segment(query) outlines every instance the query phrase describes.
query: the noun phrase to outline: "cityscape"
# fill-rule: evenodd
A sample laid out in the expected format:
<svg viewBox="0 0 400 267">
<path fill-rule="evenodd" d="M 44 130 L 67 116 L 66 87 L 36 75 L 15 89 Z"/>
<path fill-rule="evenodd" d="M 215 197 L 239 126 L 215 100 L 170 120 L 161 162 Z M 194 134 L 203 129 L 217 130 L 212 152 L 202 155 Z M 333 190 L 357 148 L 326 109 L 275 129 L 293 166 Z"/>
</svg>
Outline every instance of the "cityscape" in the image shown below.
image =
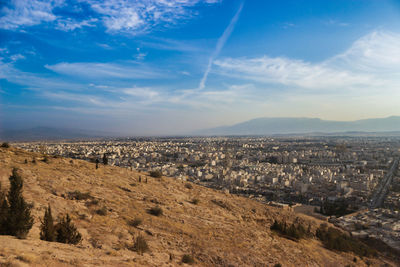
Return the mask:
<svg viewBox="0 0 400 267">
<path fill-rule="evenodd" d="M 400 139 L 396 137 L 342 137 L 204 137 L 170 138 L 133 138 L 81 141 L 17 143 L 16 146 L 29 151 L 96 162 L 122 167 L 141 172 L 150 172 L 159 171 L 164 175 L 180 180 L 189 181 L 229 193 L 242 195 L 268 204 L 286 209 L 296 210 L 321 219 L 327 220 L 357 236 L 365 237 L 370 236 L 381 240 L 393 248 L 400 249 L 400 190 L 399 186 L 400 174 L 399 169 Z"/>
</svg>

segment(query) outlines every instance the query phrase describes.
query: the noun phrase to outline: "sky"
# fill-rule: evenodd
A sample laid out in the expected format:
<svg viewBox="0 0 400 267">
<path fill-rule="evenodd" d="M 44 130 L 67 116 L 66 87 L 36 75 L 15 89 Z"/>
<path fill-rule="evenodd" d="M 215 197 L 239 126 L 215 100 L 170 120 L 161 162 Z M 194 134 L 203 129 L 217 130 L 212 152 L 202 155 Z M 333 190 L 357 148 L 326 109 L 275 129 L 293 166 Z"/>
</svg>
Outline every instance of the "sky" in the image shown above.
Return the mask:
<svg viewBox="0 0 400 267">
<path fill-rule="evenodd" d="M 11 0 L 0 0 L 0 129 L 20 129 L 40 126 L 91 130 L 134 135 L 164 135 L 185 134 L 201 129 L 233 124 L 260 117 L 308 117 L 332 120 L 352 120 L 400 115 L 400 0 L 142 0 Z"/>
</svg>

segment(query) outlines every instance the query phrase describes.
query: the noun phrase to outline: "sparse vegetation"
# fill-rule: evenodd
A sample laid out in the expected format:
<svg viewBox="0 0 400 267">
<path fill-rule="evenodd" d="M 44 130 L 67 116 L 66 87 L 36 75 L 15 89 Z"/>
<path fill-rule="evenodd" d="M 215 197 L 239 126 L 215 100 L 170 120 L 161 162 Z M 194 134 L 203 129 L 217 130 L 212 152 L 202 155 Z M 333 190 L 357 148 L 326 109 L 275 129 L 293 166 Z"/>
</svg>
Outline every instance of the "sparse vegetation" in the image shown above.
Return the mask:
<svg viewBox="0 0 400 267">
<path fill-rule="evenodd" d="M 51 211 L 51 209 L 50 204 L 45 211 L 43 221 L 41 221 L 40 231 L 41 229 L 40 235 L 40 239 L 43 240 L 52 242 L 55 241 L 56 237 L 55 232 L 54 223 Z"/>
<path fill-rule="evenodd" d="M 301 223 L 293 223 L 289 225 L 284 221 L 278 222 L 280 221 L 275 220 L 273 224 L 271 225 L 270 229 L 278 233 L 287 238 L 294 240 L 298 240 L 307 237 L 309 234 Z"/>
<path fill-rule="evenodd" d="M 104 153 L 103 158 L 102 160 L 104 165 L 108 165 L 108 159 L 106 153 L 105 155 Z"/>
<path fill-rule="evenodd" d="M 78 190 L 74 190 L 76 191 L 68 192 L 68 198 L 72 200 L 85 200 L 94 198 L 90 195 L 90 193 L 89 192 L 83 193 Z"/>
<path fill-rule="evenodd" d="M 187 254 L 184 254 L 182 257 L 182 263 L 183 263 L 190 264 L 188 265 L 194 264 L 194 259 L 191 255 Z"/>
<path fill-rule="evenodd" d="M 134 219 L 129 221 L 128 223 L 130 226 L 137 227 L 142 223 L 142 219 L 140 218 L 136 218 Z"/>
<path fill-rule="evenodd" d="M 212 201 L 211 199 L 211 202 L 222 208 L 226 209 L 227 210 L 231 210 L 231 208 L 225 201 L 217 199 L 213 199 Z"/>
<path fill-rule="evenodd" d="M 154 216 L 161 216 L 163 213 L 163 211 L 161 207 L 157 206 L 155 207 L 153 207 L 148 210 L 148 213 Z"/>
<path fill-rule="evenodd" d="M 88 207 L 89 207 L 93 206 L 98 205 L 99 201 L 100 200 L 94 199 L 88 201 L 84 204 Z"/>
<path fill-rule="evenodd" d="M 199 199 L 195 198 L 190 201 L 190 202 L 195 205 L 196 205 L 201 201 Z"/>
<path fill-rule="evenodd" d="M 160 170 L 156 170 L 154 171 L 150 171 L 149 175 L 154 178 L 161 178 L 163 174 L 162 173 Z"/>
<path fill-rule="evenodd" d="M 327 249 L 346 252 L 352 252 L 360 256 L 376 256 L 376 251 L 369 247 L 361 241 L 354 238 L 339 230 L 329 226 L 328 228 L 326 224 L 321 224 L 317 230 L 316 235 L 322 242 Z"/>
<path fill-rule="evenodd" d="M 19 238 L 25 238 L 29 231 L 32 227 L 33 223 L 33 218 L 31 214 L 32 205 L 26 202 L 22 195 L 23 184 L 23 180 L 19 173 L 17 168 L 12 169 L 12 174 L 9 178 L 10 184 L 10 188 L 6 197 L 4 193 L 1 193 L 0 199 L 2 203 L 0 205 L 0 214 L 2 215 L 0 221 L 0 234 L 7 235 L 11 235 L 15 236 Z"/>
<path fill-rule="evenodd" d="M 73 244 L 77 244 L 81 241 L 82 237 L 75 226 L 71 221 L 71 220 L 68 213 L 66 216 L 62 217 L 59 221 L 55 226 L 56 236 L 56 241 L 62 243 Z"/>
<path fill-rule="evenodd" d="M 135 240 L 133 246 L 131 250 L 135 251 L 136 252 L 141 255 L 143 255 L 143 253 L 148 251 L 149 249 L 147 242 L 143 236 L 142 235 L 138 235 Z"/>
<path fill-rule="evenodd" d="M 10 148 L 10 146 L 8 142 L 3 142 L 1 145 L 2 148 Z"/>
<path fill-rule="evenodd" d="M 103 207 L 97 210 L 96 209 L 96 214 L 103 216 L 107 215 L 107 209 L 104 205 Z"/>
</svg>

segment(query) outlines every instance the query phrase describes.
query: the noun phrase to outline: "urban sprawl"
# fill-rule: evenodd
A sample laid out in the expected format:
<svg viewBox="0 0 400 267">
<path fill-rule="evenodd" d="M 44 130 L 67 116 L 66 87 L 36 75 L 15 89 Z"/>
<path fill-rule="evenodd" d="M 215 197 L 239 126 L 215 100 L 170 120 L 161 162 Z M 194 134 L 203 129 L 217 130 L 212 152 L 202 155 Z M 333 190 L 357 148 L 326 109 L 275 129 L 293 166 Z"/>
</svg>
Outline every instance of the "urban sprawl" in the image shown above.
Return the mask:
<svg viewBox="0 0 400 267">
<path fill-rule="evenodd" d="M 142 172 L 161 171 L 163 175 L 193 182 L 230 193 L 243 195 L 278 207 L 298 210 L 323 219 L 327 219 L 355 236 L 377 238 L 394 248 L 400 249 L 400 174 L 399 170 L 400 138 L 392 137 L 333 137 L 217 137 L 165 138 L 132 138 L 83 141 L 19 143 L 15 145 L 26 150 L 97 162 L 105 160 L 108 164 L 132 169 Z"/>
</svg>

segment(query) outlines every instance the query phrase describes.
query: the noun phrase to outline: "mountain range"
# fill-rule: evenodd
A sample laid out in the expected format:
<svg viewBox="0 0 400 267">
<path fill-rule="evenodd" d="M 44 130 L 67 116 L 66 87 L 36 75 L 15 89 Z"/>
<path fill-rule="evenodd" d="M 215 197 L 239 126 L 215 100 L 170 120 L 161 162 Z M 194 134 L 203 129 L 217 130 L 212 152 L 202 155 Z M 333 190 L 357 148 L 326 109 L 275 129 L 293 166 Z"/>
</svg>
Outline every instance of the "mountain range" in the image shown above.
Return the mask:
<svg viewBox="0 0 400 267">
<path fill-rule="evenodd" d="M 289 117 L 285 118 L 260 118 L 254 119 L 228 126 L 224 126 L 196 131 L 185 135 L 200 136 L 218 136 L 241 135 L 331 135 L 342 134 L 355 136 L 360 135 L 391 135 L 400 136 L 400 116 L 390 116 L 392 117 L 349 121 L 338 121 L 324 120 L 317 118 L 293 118 Z M 15 141 L 57 140 L 97 138 L 112 137 L 120 137 L 123 135 L 104 131 L 97 131 L 77 129 L 70 129 L 46 127 L 36 127 L 25 129 L 0 129 L 0 140 Z M 135 136 L 134 132 L 131 136 Z"/>
<path fill-rule="evenodd" d="M 290 134 L 329 134 L 346 133 L 355 135 L 365 133 L 388 133 L 390 132 L 396 135 L 400 134 L 400 116 L 392 116 L 385 118 L 369 119 L 350 121 L 336 121 L 324 120 L 317 118 L 259 118 L 232 125 L 213 128 L 200 131 L 195 134 L 201 135 L 267 135 Z"/>
</svg>

